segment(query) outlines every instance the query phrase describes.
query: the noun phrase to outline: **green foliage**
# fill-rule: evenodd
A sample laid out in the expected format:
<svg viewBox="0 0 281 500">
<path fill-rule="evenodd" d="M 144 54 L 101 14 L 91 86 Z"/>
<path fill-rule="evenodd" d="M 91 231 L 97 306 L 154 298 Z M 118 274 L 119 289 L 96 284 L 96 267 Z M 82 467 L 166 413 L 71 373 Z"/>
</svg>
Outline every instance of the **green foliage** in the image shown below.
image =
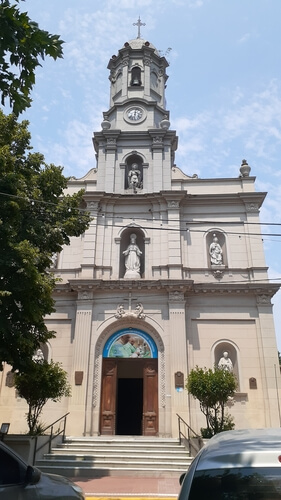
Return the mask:
<svg viewBox="0 0 281 500">
<path fill-rule="evenodd" d="M 68 180 L 63 176 L 61 167 L 45 164 L 43 155 L 31 152 L 30 135 L 27 128 L 28 122 L 17 123 L 15 115 L 6 116 L 0 111 L 0 289 L 0 370 L 2 362 L 8 362 L 14 369 L 25 370 L 35 350 L 55 334 L 48 330 L 44 322 L 44 316 L 51 313 L 54 309 L 52 294 L 56 282 L 53 275 L 48 270 L 51 265 L 53 254 L 62 250 L 62 246 L 70 243 L 70 237 L 82 234 L 89 225 L 90 217 L 81 207 L 83 191 L 65 197 L 64 192 Z"/>
<path fill-rule="evenodd" d="M 42 412 L 44 406 L 49 399 L 55 402 L 60 401 L 63 396 L 70 397 L 70 387 L 67 380 L 67 373 L 62 369 L 60 364 L 58 363 L 44 361 L 42 362 L 32 362 L 29 366 L 27 371 L 15 375 L 15 386 L 20 397 L 25 399 L 29 407 L 27 415 L 27 421 L 30 435 L 42 433 L 44 427 L 38 421 L 39 417 Z"/>
<path fill-rule="evenodd" d="M 0 82 L 1 102 L 4 106 L 7 97 L 14 113 L 17 115 L 30 106 L 31 102 L 30 93 L 35 82 L 35 69 L 40 65 L 40 59 L 44 60 L 45 56 L 49 56 L 55 59 L 63 57 L 62 46 L 63 42 L 58 35 L 52 35 L 46 31 L 40 29 L 37 23 L 32 21 L 28 16 L 26 12 L 20 12 L 17 4 L 13 4 L 8 0 L 1 0 L 0 7 Z M 19 4 L 19 0 L 15 1 Z"/>
<path fill-rule="evenodd" d="M 199 401 L 201 410 L 206 417 L 207 427 L 206 429 L 201 430 L 203 437 L 213 435 L 224 430 L 229 430 L 234 428 L 232 417 L 225 412 L 225 406 L 229 399 L 235 392 L 237 384 L 234 374 L 226 370 L 220 369 L 215 367 L 214 369 L 200 368 L 197 365 L 190 373 L 187 379 L 186 388 L 193 397 Z"/>
</svg>

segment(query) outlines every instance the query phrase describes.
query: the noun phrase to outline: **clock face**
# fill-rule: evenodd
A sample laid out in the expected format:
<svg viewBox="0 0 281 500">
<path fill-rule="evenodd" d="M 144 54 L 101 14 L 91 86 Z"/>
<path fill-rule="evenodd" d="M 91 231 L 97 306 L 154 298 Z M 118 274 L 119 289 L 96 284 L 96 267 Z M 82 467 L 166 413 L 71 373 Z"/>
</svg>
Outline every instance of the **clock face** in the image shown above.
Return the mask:
<svg viewBox="0 0 281 500">
<path fill-rule="evenodd" d="M 143 114 L 143 110 L 141 108 L 133 107 L 135 108 L 131 108 L 127 111 L 127 115 L 129 119 L 133 121 L 137 121 L 141 119 Z"/>
</svg>

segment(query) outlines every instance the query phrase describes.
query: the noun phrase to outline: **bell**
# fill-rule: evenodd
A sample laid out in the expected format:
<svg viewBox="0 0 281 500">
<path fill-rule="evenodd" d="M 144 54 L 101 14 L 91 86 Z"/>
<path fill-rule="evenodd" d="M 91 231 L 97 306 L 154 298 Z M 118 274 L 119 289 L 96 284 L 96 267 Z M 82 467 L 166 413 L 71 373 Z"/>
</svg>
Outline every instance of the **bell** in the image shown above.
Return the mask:
<svg viewBox="0 0 281 500">
<path fill-rule="evenodd" d="M 135 76 L 132 82 L 132 85 L 136 85 L 136 86 L 140 85 L 140 82 L 138 78 L 136 77 Z"/>
</svg>

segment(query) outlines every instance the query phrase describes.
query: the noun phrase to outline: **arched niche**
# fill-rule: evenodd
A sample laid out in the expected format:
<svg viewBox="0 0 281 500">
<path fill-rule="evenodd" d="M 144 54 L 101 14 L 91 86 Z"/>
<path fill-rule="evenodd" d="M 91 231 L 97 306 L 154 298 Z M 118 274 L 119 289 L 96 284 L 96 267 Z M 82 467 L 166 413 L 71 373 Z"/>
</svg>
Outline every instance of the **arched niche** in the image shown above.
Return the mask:
<svg viewBox="0 0 281 500">
<path fill-rule="evenodd" d="M 239 389 L 239 376 L 238 355 L 237 350 L 235 346 L 231 342 L 226 340 L 222 340 L 217 343 L 214 349 L 214 363 L 217 368 L 219 365 L 220 360 L 224 357 L 224 353 L 228 353 L 228 358 L 231 360 L 233 368 L 232 372 L 233 372 L 237 380 L 238 385 L 237 389 Z"/>
<path fill-rule="evenodd" d="M 120 250 L 119 275 L 120 278 L 124 278 L 126 271 L 125 260 L 126 256 L 122 252 L 126 251 L 131 242 L 131 235 L 136 235 L 136 243 L 138 247 L 141 252 L 140 259 L 140 278 L 144 278 L 145 262 L 145 244 L 144 240 L 145 236 L 141 228 L 137 227 L 129 227 L 123 230 L 121 235 Z"/>
<path fill-rule="evenodd" d="M 226 237 L 224 233 L 220 230 L 212 229 L 207 233 L 206 238 L 206 243 L 207 257 L 208 267 L 221 266 L 227 267 L 228 265 L 227 258 Z"/>
<path fill-rule="evenodd" d="M 41 344 L 40 342 L 40 347 L 34 352 L 33 359 L 35 361 L 43 360 L 48 361 L 51 359 L 50 352 L 50 346 L 47 344 Z"/>
<path fill-rule="evenodd" d="M 125 189 L 130 189 L 134 191 L 139 190 L 143 188 L 143 160 L 138 154 L 133 154 L 128 157 L 126 161 L 125 172 L 125 177 L 124 181 L 125 185 Z"/>
<path fill-rule="evenodd" d="M 40 344 L 40 347 L 43 353 L 44 359 L 48 361 L 50 360 L 50 349 L 48 344 Z"/>
</svg>

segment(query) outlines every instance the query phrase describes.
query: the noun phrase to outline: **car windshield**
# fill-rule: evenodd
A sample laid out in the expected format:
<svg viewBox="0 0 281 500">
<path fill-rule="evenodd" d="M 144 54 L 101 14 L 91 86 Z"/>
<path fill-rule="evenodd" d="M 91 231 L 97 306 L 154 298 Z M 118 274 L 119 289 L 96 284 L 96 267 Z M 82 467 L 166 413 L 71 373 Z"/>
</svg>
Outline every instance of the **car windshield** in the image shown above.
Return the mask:
<svg viewBox="0 0 281 500">
<path fill-rule="evenodd" d="M 281 499 L 281 468 L 273 468 L 263 467 L 255 468 L 251 467 L 247 468 L 219 469 L 204 471 L 197 471 L 194 476 L 190 493 L 189 500 L 196 500 L 200 499 L 209 500 L 270 500 Z"/>
</svg>

